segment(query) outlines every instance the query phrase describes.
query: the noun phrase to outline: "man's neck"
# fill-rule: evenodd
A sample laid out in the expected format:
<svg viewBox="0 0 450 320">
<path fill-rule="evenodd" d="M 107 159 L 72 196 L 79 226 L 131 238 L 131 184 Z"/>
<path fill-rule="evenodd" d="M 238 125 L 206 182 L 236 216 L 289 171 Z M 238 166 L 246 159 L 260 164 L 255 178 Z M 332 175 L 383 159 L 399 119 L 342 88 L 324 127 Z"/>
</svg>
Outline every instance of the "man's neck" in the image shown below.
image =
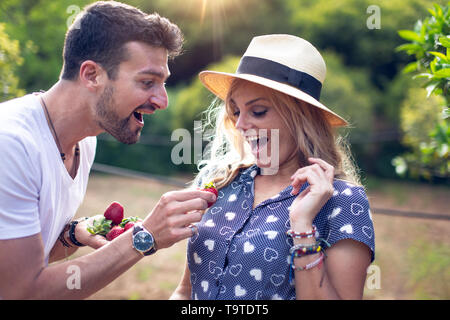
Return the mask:
<svg viewBox="0 0 450 320">
<path fill-rule="evenodd" d="M 90 106 L 89 93 L 85 92 L 74 82 L 66 80 L 60 80 L 46 92 L 41 95 L 47 108 L 58 139 L 61 146 L 61 152 L 71 152 L 79 141 L 88 136 L 95 136 L 102 132 L 95 123 Z"/>
</svg>

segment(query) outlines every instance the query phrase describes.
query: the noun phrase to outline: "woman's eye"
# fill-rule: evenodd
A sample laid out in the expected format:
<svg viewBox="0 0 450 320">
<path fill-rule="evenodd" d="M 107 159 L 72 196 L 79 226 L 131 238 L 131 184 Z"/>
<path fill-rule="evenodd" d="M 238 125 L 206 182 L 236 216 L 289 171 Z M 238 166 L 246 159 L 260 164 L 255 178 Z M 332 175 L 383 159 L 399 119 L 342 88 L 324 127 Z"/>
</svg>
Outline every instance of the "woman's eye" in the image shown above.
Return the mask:
<svg viewBox="0 0 450 320">
<path fill-rule="evenodd" d="M 234 117 L 238 117 L 240 113 L 240 111 L 235 111 L 233 114 Z"/>
<path fill-rule="evenodd" d="M 265 111 L 253 111 L 254 116 L 259 117 L 260 117 L 266 114 L 267 112 L 267 110 L 263 110 Z"/>
</svg>

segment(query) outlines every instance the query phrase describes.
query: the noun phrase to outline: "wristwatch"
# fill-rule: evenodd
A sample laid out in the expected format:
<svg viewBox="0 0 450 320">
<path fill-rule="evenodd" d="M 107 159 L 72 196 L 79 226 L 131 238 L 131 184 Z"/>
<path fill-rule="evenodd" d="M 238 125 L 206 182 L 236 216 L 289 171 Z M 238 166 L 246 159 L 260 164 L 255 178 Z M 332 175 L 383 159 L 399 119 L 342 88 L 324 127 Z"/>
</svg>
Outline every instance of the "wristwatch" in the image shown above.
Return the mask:
<svg viewBox="0 0 450 320">
<path fill-rule="evenodd" d="M 136 224 L 133 228 L 132 239 L 132 243 L 134 248 L 143 255 L 146 256 L 153 254 L 157 251 L 155 241 L 153 235 L 140 224 Z"/>
</svg>

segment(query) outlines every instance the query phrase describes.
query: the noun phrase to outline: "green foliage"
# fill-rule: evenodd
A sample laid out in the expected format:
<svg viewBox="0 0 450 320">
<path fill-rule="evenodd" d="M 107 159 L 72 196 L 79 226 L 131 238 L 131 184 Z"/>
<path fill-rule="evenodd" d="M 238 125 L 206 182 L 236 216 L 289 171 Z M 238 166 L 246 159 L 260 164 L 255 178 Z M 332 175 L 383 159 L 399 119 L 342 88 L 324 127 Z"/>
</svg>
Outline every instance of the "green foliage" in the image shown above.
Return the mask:
<svg viewBox="0 0 450 320">
<path fill-rule="evenodd" d="M 5 25 L 0 22 L 0 102 L 25 94 L 23 90 L 18 87 L 18 78 L 14 75 L 16 68 L 23 63 L 23 59 L 20 54 L 19 44 L 17 40 L 12 40 L 5 32 Z"/>
<path fill-rule="evenodd" d="M 402 115 L 403 128 L 406 132 L 406 138 L 405 142 L 413 150 L 409 153 L 394 158 L 392 163 L 396 168 L 397 173 L 404 176 L 408 173 L 415 178 L 424 177 L 429 180 L 434 177 L 447 178 L 450 173 L 449 148 L 450 139 L 449 116 L 448 107 L 450 104 L 450 2 L 445 6 L 433 5 L 433 9 L 429 9 L 430 16 L 422 20 L 417 21 L 413 30 L 401 30 L 397 33 L 404 39 L 410 42 L 397 47 L 397 51 L 403 51 L 415 57 L 415 61 L 411 62 L 403 70 L 404 74 L 415 71 L 421 72 L 412 78 L 427 80 L 422 85 L 426 90 L 428 99 L 433 94 L 443 98 L 438 102 L 442 109 L 433 111 L 433 116 L 424 113 L 425 106 L 436 105 L 436 102 L 411 99 L 405 101 L 409 103 L 403 106 L 404 111 Z M 418 139 L 417 133 L 413 140 L 410 139 L 412 130 L 408 127 L 427 128 L 426 132 L 419 129 L 423 135 Z M 411 114 L 420 114 L 421 116 L 411 119 Z M 431 122 L 424 121 L 426 117 L 431 118 Z M 423 138 L 428 135 L 428 139 Z"/>
<path fill-rule="evenodd" d="M 29 92 L 49 88 L 58 79 L 60 71 L 62 67 L 62 50 L 64 41 L 64 37 L 68 27 L 73 20 L 75 15 L 88 3 L 93 1 L 83 0 L 60 0 L 56 1 L 44 0 L 33 1 L 11 0 L 2 0 L 0 4 L 0 20 L 6 23 L 6 32 L 19 41 L 20 47 L 24 60 L 17 73 L 20 80 L 20 86 L 25 88 Z"/>
<path fill-rule="evenodd" d="M 179 128 L 183 128 L 188 129 L 192 134 L 194 127 L 194 120 L 198 121 L 202 120 L 202 114 L 213 101 L 215 96 L 205 88 L 197 76 L 187 85 L 179 87 L 177 90 L 177 96 L 172 107 L 173 115 L 171 123 L 172 125 L 172 130 Z M 236 71 L 240 58 L 236 56 L 228 56 L 218 63 L 213 63 L 204 69 L 209 70 L 234 73 Z"/>
</svg>

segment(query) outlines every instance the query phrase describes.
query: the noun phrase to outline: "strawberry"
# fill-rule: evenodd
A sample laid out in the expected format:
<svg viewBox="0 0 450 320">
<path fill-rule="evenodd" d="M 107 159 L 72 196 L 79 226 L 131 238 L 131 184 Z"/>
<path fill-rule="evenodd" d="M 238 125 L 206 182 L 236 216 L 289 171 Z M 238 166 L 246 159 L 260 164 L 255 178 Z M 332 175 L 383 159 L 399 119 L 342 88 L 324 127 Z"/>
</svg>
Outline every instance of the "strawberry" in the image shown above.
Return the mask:
<svg viewBox="0 0 450 320">
<path fill-rule="evenodd" d="M 125 229 L 125 231 L 133 227 L 136 222 L 141 221 L 143 221 L 140 218 L 133 216 L 126 218 L 122 220 L 122 222 L 118 225 Z"/>
<path fill-rule="evenodd" d="M 135 223 L 133 222 L 127 222 L 124 227 L 124 231 L 128 231 L 127 230 L 134 227 Z"/>
<path fill-rule="evenodd" d="M 122 234 L 125 230 L 125 229 L 119 226 L 115 226 L 106 234 L 106 238 L 108 241 L 112 241 L 115 238 Z"/>
<path fill-rule="evenodd" d="M 107 220 L 111 220 L 113 225 L 117 225 L 121 223 L 123 219 L 124 215 L 124 210 L 123 206 L 119 203 L 118 202 L 114 202 L 110 204 L 110 206 L 104 211 L 104 216 Z"/>
<path fill-rule="evenodd" d="M 213 193 L 217 198 L 218 194 L 218 190 L 216 188 L 214 183 L 213 182 L 209 182 L 211 183 L 206 184 L 201 191 L 205 191 Z M 208 202 L 208 208 L 212 206 L 215 202 Z"/>
</svg>

